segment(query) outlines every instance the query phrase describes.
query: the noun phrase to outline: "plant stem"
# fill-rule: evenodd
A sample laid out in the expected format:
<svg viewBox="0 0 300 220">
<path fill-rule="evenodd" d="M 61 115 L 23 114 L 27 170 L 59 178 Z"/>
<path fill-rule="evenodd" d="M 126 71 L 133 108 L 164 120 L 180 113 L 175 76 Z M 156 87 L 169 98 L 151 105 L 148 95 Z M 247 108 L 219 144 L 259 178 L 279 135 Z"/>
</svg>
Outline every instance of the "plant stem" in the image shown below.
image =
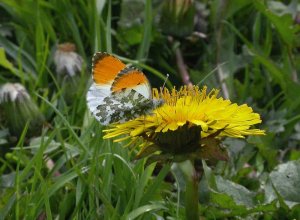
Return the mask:
<svg viewBox="0 0 300 220">
<path fill-rule="evenodd" d="M 221 63 L 223 63 L 221 59 L 222 47 L 222 42 L 223 35 L 224 23 L 222 22 L 225 16 L 230 2 L 227 0 L 221 0 L 220 3 L 219 13 L 220 15 L 216 21 L 215 32 L 216 30 L 216 47 L 217 45 L 216 51 L 217 49 L 216 58 L 217 70 L 219 81 L 221 85 L 222 91 L 225 99 L 229 99 L 229 90 L 225 81 L 226 78 L 223 69 L 225 67 L 222 67 Z"/>
<path fill-rule="evenodd" d="M 179 46 L 175 48 L 176 61 L 177 67 L 181 76 L 182 80 L 185 85 L 192 86 L 192 82 L 190 80 L 190 76 L 185 63 L 184 60 L 180 47 Z M 173 38 L 174 37 L 169 36 L 168 38 L 169 42 L 173 44 L 174 45 L 176 43 Z"/>
<path fill-rule="evenodd" d="M 175 52 L 176 56 L 176 60 L 177 66 L 179 70 L 180 74 L 182 78 L 182 80 L 185 85 L 192 86 L 192 84 L 190 80 L 190 77 L 188 72 L 183 58 L 182 53 L 179 47 L 177 48 L 176 48 Z"/>
<path fill-rule="evenodd" d="M 186 205 L 186 218 L 189 219 L 199 219 L 198 201 L 199 201 L 198 191 L 198 187 L 199 183 L 197 179 L 192 177 L 191 179 L 186 182 L 186 193 L 185 197 L 186 201 L 185 207 Z"/>
<path fill-rule="evenodd" d="M 199 219 L 199 195 L 198 190 L 199 186 L 200 176 L 195 169 L 192 161 L 188 160 L 178 164 L 181 170 L 184 174 L 186 182 L 185 202 L 185 206 L 186 218 L 188 220 L 192 219 L 193 220 Z"/>
</svg>

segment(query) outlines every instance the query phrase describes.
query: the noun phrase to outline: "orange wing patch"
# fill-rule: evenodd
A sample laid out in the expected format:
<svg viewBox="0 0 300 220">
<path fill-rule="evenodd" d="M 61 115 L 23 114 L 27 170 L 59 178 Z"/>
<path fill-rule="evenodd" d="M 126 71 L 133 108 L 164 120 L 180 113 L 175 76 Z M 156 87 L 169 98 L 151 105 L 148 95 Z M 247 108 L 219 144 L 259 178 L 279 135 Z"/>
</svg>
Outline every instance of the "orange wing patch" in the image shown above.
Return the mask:
<svg viewBox="0 0 300 220">
<path fill-rule="evenodd" d="M 141 71 L 134 69 L 124 69 L 120 74 L 115 80 L 112 86 L 112 92 L 119 92 L 123 90 L 124 89 L 130 88 L 134 88 L 136 86 L 143 84 L 148 83 L 148 79 L 146 77 Z"/>
<path fill-rule="evenodd" d="M 112 84 L 113 81 L 121 70 L 122 70 L 127 66 L 115 57 L 106 53 L 96 53 L 93 58 L 93 78 L 96 84 Z"/>
</svg>

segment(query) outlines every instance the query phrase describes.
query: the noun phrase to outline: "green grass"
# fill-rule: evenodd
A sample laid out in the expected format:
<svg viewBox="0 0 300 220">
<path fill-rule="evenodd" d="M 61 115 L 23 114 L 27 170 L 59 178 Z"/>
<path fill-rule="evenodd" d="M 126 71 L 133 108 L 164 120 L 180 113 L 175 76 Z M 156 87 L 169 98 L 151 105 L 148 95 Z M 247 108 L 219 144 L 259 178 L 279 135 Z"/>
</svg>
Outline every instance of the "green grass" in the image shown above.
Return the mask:
<svg viewBox="0 0 300 220">
<path fill-rule="evenodd" d="M 197 5 L 205 7 L 206 11 L 199 11 L 201 21 L 207 37 L 203 39 L 174 38 L 171 42 L 161 28 L 158 19 L 162 5 L 155 1 L 119 1 L 115 0 L 99 1 L 80 0 L 75 2 L 54 0 L 27 1 L 1 0 L 0 5 L 0 85 L 9 82 L 19 82 L 25 86 L 47 121 L 39 136 L 28 137 L 29 123 L 25 124 L 22 134 L 16 139 L 10 134 L 0 107 L 0 219 L 36 219 L 43 216 L 48 219 L 173 219 L 184 219 L 184 181 L 181 173 L 169 164 L 160 167 L 153 164 L 145 166 L 146 160 L 134 160 L 136 149 L 124 148 L 125 143 L 114 143 L 110 140 L 103 140 L 102 127 L 91 117 L 86 108 L 86 92 L 90 84 L 91 57 L 95 51 L 106 51 L 114 54 L 126 63 L 130 63 L 142 69 L 156 88 L 164 83 L 166 74 L 171 74 L 165 85 L 169 88 L 182 86 L 181 76 L 177 69 L 175 51 L 179 48 L 182 53 L 192 82 L 200 86 L 208 85 L 209 89 L 226 87 L 231 100 L 239 104 L 247 103 L 263 116 L 262 128 L 268 130 L 265 137 L 252 137 L 245 140 L 226 140 L 225 144 L 231 154 L 229 163 L 219 162 L 213 170 L 204 163 L 204 175 L 199 188 L 201 215 L 209 219 L 233 219 L 237 218 L 262 219 L 300 219 L 299 194 L 292 194 L 300 183 L 299 173 L 300 146 L 299 130 L 300 100 L 299 72 L 300 68 L 299 43 L 300 26 L 294 20 L 294 14 L 300 6 L 297 1 L 290 1 L 290 9 L 281 4 L 282 16 L 274 7 L 280 1 L 240 1 L 236 4 L 229 1 L 203 1 Z M 73 42 L 85 63 L 82 71 L 72 83 L 57 76 L 53 60 L 56 45 L 64 42 Z M 284 174 L 276 170 L 279 165 L 287 166 L 292 178 L 284 179 Z M 3 36 L 3 26 L 11 30 L 11 36 Z M 218 73 L 217 64 L 226 78 L 221 82 Z M 50 170 L 45 162 L 52 159 L 54 167 Z M 167 182 L 171 172 L 174 177 Z M 76 95 L 70 95 L 70 91 L 74 91 Z"/>
</svg>

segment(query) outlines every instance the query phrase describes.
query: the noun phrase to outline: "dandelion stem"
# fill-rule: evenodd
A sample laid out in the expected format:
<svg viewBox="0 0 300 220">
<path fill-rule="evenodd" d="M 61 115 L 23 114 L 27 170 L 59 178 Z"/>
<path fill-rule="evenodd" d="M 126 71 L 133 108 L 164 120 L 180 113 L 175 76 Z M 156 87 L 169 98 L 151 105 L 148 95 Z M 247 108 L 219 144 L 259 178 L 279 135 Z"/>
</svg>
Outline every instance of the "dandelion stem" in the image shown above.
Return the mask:
<svg viewBox="0 0 300 220">
<path fill-rule="evenodd" d="M 194 167 L 193 162 L 189 160 L 183 162 L 178 164 L 181 170 L 184 174 L 186 182 L 185 201 L 185 205 L 186 219 L 199 219 L 199 195 L 198 191 L 199 183 L 201 177 L 197 172 Z"/>
</svg>

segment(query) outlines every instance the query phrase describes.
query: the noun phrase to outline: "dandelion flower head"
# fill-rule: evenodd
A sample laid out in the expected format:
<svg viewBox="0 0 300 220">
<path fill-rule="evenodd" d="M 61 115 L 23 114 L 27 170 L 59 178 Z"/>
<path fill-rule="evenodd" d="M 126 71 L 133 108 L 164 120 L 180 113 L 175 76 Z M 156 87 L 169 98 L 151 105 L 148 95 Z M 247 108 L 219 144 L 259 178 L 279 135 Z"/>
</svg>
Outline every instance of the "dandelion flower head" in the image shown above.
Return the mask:
<svg viewBox="0 0 300 220">
<path fill-rule="evenodd" d="M 157 152 L 174 155 L 185 154 L 192 154 L 201 151 L 205 145 L 212 147 L 219 147 L 219 140 L 223 137 L 243 138 L 249 135 L 265 135 L 263 130 L 250 128 L 254 125 L 261 123 L 260 115 L 253 112 L 252 108 L 245 104 L 238 105 L 222 98 L 218 96 L 219 91 L 214 89 L 207 94 L 207 87 L 200 89 L 196 86 L 184 86 L 177 90 L 174 87 L 172 90 L 164 89 L 160 91 L 153 89 L 153 98 L 158 100 L 162 99 L 164 104 L 154 110 L 152 114 L 143 116 L 127 122 L 119 124 L 112 124 L 111 127 L 105 130 L 106 134 L 103 138 L 110 138 L 119 137 L 116 142 L 128 139 L 131 140 L 130 144 L 135 145 L 138 141 L 142 139 L 141 150 L 139 154 L 142 157 Z"/>
</svg>

